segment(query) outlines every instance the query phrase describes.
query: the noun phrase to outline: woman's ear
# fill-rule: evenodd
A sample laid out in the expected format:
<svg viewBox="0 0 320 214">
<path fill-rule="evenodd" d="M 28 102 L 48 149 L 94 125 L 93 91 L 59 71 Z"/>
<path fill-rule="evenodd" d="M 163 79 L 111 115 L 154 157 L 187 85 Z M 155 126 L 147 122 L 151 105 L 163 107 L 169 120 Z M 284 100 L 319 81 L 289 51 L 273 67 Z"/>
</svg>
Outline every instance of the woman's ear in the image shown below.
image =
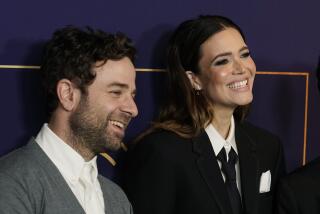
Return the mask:
<svg viewBox="0 0 320 214">
<path fill-rule="evenodd" d="M 198 77 L 194 72 L 190 71 L 186 71 L 186 74 L 192 86 L 195 90 L 202 90 L 202 85 L 199 78 Z"/>
<path fill-rule="evenodd" d="M 72 111 L 77 105 L 80 98 L 80 90 L 77 88 L 75 86 L 70 80 L 66 79 L 61 79 L 57 84 L 56 90 L 60 105 L 64 110 L 68 111 Z"/>
</svg>

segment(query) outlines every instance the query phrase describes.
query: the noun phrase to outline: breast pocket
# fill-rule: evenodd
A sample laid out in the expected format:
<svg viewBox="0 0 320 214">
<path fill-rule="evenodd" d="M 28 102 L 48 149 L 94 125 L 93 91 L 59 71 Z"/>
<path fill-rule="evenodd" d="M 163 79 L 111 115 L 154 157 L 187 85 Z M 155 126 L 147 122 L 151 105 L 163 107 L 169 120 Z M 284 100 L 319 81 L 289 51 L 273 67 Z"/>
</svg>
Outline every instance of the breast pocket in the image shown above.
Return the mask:
<svg viewBox="0 0 320 214">
<path fill-rule="evenodd" d="M 274 205 L 273 196 L 273 192 L 269 192 L 265 193 L 260 193 L 259 196 L 259 214 L 273 214 Z"/>
</svg>

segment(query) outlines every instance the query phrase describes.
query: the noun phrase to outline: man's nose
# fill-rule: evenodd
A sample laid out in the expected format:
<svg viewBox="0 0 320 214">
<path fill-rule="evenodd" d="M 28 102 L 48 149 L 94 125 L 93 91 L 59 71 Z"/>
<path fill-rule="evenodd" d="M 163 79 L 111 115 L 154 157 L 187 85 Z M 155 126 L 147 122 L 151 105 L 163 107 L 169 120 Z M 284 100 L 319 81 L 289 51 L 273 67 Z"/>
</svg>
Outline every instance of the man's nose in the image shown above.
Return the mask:
<svg viewBox="0 0 320 214">
<path fill-rule="evenodd" d="M 138 115 L 138 111 L 137 106 L 135 102 L 135 101 L 131 95 L 129 98 L 126 98 L 125 102 L 122 108 L 122 111 L 127 112 L 132 117 L 136 117 Z"/>
</svg>

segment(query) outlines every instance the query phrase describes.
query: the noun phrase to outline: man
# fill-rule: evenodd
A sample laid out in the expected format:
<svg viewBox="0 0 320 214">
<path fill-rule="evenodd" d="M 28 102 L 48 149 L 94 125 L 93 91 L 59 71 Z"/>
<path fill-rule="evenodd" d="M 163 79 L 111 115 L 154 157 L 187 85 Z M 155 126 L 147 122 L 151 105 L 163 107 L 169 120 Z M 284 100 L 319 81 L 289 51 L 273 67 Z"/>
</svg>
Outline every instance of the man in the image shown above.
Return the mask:
<svg viewBox="0 0 320 214">
<path fill-rule="evenodd" d="M 309 163 L 305 166 L 297 170 L 289 175 L 280 182 L 278 190 L 278 214 L 320 214 L 320 158 L 317 158 Z"/>
<path fill-rule="evenodd" d="M 114 35 L 88 29 L 82 30 L 69 26 L 55 32 L 52 38 L 47 45 L 41 69 L 50 114 L 49 123 L 44 125 L 36 138 L 32 138 L 27 145 L 7 155 L 0 160 L 0 213 L 43 213 L 47 214 L 56 213 L 109 213 L 123 214 L 132 212 L 131 206 L 122 190 L 108 179 L 97 174 L 96 155 L 108 149 L 115 150 L 119 148 L 128 124 L 138 113 L 134 99 L 135 93 L 135 70 L 133 62 L 135 51 L 128 38 L 121 34 Z"/>
<path fill-rule="evenodd" d="M 312 161 L 303 167 L 298 169 L 286 177 L 280 182 L 277 195 L 278 199 L 277 200 L 278 204 L 277 209 L 279 214 L 320 214 L 320 156 L 318 158 Z M 319 58 L 317 70 L 318 87 L 320 90 L 320 55 Z"/>
</svg>

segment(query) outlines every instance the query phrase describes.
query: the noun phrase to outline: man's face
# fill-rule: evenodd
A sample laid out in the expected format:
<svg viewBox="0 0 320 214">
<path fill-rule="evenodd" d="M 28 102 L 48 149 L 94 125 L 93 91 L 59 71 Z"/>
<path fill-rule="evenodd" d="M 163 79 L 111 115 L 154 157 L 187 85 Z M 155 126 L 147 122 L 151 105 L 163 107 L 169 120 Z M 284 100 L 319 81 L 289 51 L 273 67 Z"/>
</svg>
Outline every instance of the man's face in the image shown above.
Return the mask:
<svg viewBox="0 0 320 214">
<path fill-rule="evenodd" d="M 104 65 L 100 66 L 103 62 L 97 62 L 95 67 L 96 77 L 93 83 L 87 87 L 87 95 L 83 94 L 76 110 L 70 117 L 70 124 L 73 134 L 83 145 L 96 154 L 104 151 L 107 149 L 116 150 L 120 148 L 122 140 L 124 136 L 126 128 L 133 117 L 137 116 L 138 112 L 134 99 L 136 91 L 135 83 L 136 71 L 130 59 L 126 57 L 119 60 L 108 60 Z"/>
</svg>

